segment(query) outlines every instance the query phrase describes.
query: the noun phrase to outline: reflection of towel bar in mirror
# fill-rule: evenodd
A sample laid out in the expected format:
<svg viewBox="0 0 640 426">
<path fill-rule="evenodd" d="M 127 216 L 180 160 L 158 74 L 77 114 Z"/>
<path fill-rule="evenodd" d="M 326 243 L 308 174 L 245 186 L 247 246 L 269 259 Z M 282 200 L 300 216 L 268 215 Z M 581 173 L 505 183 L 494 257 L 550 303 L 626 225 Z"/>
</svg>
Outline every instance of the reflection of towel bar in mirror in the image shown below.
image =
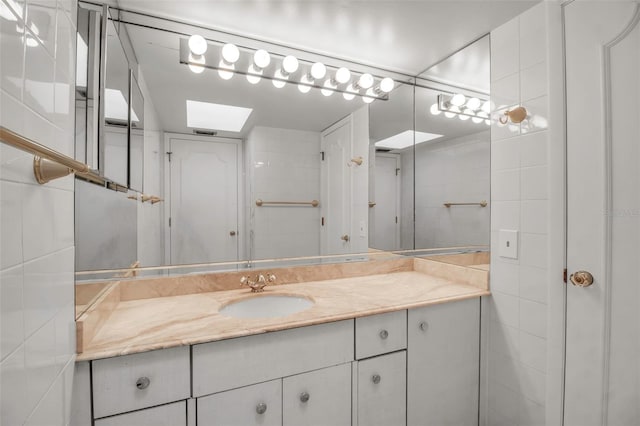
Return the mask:
<svg viewBox="0 0 640 426">
<path fill-rule="evenodd" d="M 261 199 L 256 199 L 256 206 L 261 207 L 265 205 L 294 205 L 292 206 L 299 205 L 309 205 L 316 208 L 319 204 L 319 200 L 313 200 L 308 202 L 304 201 L 264 201 Z"/>
<path fill-rule="evenodd" d="M 479 202 L 461 203 L 444 203 L 444 206 L 448 208 L 452 206 L 475 206 L 486 207 L 488 204 L 486 200 L 484 200 Z"/>
<path fill-rule="evenodd" d="M 52 180 L 63 177 L 73 173 L 77 176 L 89 181 L 102 185 L 108 188 L 122 192 L 126 192 L 127 188 L 100 176 L 93 171 L 85 164 L 12 131 L 0 125 L 0 141 L 13 147 L 34 155 L 34 173 L 36 181 L 42 185 Z"/>
</svg>

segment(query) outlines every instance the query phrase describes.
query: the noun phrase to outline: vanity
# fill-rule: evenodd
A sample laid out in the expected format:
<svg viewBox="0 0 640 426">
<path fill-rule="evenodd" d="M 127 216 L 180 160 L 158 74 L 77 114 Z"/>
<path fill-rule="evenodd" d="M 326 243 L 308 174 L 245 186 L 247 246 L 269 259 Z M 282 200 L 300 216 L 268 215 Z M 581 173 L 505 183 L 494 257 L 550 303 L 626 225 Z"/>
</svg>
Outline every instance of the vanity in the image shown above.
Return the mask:
<svg viewBox="0 0 640 426">
<path fill-rule="evenodd" d="M 488 294 L 488 271 L 424 259 L 403 257 L 395 260 L 378 261 L 274 270 L 280 281 L 266 287 L 263 293 L 252 294 L 246 289 L 237 290 L 240 273 L 230 273 L 118 282 L 79 319 L 82 336 L 76 379 L 86 407 L 77 407 L 98 426 L 138 425 L 370 425 L 477 424 L 479 379 L 480 297 Z M 251 318 L 223 315 L 219 311 L 230 303 L 276 296 L 305 298 L 313 302 L 312 306 L 291 315 Z M 101 326 L 91 331 L 93 317 L 103 318 Z"/>
</svg>

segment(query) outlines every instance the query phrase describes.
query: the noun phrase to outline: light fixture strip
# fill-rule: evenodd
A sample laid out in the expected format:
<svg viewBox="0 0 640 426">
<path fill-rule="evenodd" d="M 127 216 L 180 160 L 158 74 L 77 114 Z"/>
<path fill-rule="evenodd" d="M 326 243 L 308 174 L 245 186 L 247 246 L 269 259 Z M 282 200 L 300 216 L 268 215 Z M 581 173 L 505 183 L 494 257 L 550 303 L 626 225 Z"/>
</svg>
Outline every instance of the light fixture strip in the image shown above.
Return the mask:
<svg viewBox="0 0 640 426">
<path fill-rule="evenodd" d="M 450 96 L 442 94 L 439 94 L 437 100 L 438 110 L 445 113 L 449 113 L 466 116 L 473 118 L 480 118 L 484 120 L 488 118 L 487 116 L 482 116 L 476 115 L 480 112 L 483 112 L 481 108 L 474 111 L 474 114 L 470 114 L 464 113 L 464 105 L 458 107 L 460 110 L 460 112 L 452 111 L 449 107 L 451 106 L 449 102 L 452 95 Z M 488 100 L 477 98 L 481 101 L 481 105 Z M 444 98 L 449 97 L 449 100 Z"/>
<path fill-rule="evenodd" d="M 371 88 L 375 88 L 376 95 L 354 92 L 322 86 L 323 85 L 310 84 L 300 81 L 294 81 L 287 79 L 283 79 L 273 76 L 262 74 L 251 73 L 237 69 L 224 68 L 213 65 L 198 63 L 189 59 L 190 50 L 188 44 L 188 39 L 181 39 L 181 45 L 180 47 L 181 55 L 180 62 L 187 65 L 193 65 L 215 70 L 220 70 L 237 74 L 254 76 L 270 80 L 274 80 L 299 85 L 308 86 L 314 88 L 322 89 L 338 93 L 349 93 L 363 98 L 365 97 L 385 101 L 389 99 L 389 94 L 379 90 L 380 83 L 385 77 L 371 74 L 374 78 L 374 84 Z M 252 55 L 259 49 L 252 48 L 235 44 L 240 51 Z M 353 73 L 351 80 L 345 84 L 352 82 L 356 84 L 361 76 L 368 72 L 358 72 L 349 70 Z M 327 74 L 334 73 L 342 67 L 324 64 L 327 69 Z M 212 40 L 205 37 L 205 41 L 221 47 L 228 43 L 216 40 Z M 296 57 L 300 63 L 310 66 L 317 62 Z M 273 58 L 277 58 L 281 61 L 288 55 L 284 55 L 267 51 Z M 186 49 L 187 54 L 183 57 L 183 49 Z"/>
</svg>

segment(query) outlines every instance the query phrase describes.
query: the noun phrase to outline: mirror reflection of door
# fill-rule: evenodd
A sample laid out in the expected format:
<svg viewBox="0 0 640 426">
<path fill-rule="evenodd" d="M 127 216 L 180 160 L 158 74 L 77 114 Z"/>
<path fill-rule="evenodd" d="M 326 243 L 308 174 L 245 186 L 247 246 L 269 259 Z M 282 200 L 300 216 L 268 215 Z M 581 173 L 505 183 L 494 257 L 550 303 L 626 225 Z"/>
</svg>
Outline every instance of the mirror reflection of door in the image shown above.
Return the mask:
<svg viewBox="0 0 640 426">
<path fill-rule="evenodd" d="M 324 157 L 321 168 L 321 197 L 322 201 L 321 208 L 322 219 L 321 236 L 321 255 L 350 253 L 351 243 L 350 227 L 351 213 L 350 205 L 351 193 L 351 179 L 350 171 L 347 165 L 351 155 L 351 144 L 352 124 L 350 117 L 339 122 L 322 133 L 321 148 Z"/>
<path fill-rule="evenodd" d="M 239 204 L 238 183 L 239 161 L 241 157 L 239 141 L 233 139 L 217 138 L 200 138 L 185 136 L 169 137 L 169 151 L 170 228 L 169 256 L 170 264 L 185 264 L 217 262 L 238 260 L 238 218 Z"/>
<path fill-rule="evenodd" d="M 374 178 L 375 182 L 374 197 L 375 206 L 372 208 L 373 228 L 371 247 L 381 250 L 396 250 L 400 249 L 399 220 L 400 196 L 400 158 L 398 154 L 389 154 L 377 153 L 375 157 L 375 171 Z"/>
</svg>

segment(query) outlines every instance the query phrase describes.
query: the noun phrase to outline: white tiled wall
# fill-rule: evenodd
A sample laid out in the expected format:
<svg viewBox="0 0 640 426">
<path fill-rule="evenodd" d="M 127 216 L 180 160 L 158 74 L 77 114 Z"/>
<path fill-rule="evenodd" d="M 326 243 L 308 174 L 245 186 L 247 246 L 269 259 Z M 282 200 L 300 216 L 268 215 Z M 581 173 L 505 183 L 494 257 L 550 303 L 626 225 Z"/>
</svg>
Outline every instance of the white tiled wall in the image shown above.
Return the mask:
<svg viewBox="0 0 640 426">
<path fill-rule="evenodd" d="M 416 193 L 415 208 L 415 248 L 453 247 L 467 245 L 489 245 L 490 208 L 477 207 L 444 208 L 443 204 L 447 202 L 478 202 L 489 199 L 490 185 L 489 179 L 490 155 L 490 132 L 486 130 L 474 134 L 438 143 L 416 145 L 415 156 L 415 189 Z M 413 208 L 412 200 L 403 199 L 402 211 Z M 412 161 L 410 153 L 407 160 Z"/>
<path fill-rule="evenodd" d="M 491 233 L 491 297 L 488 302 L 486 400 L 483 423 L 487 425 L 544 425 L 547 378 L 547 315 L 549 210 L 548 201 L 549 174 L 548 167 L 549 136 L 547 58 L 547 24 L 548 4 L 542 3 L 493 31 L 491 35 L 491 48 L 492 100 L 497 110 L 492 121 L 491 150 L 491 198 L 492 202 Z M 498 246 L 498 232 L 502 229 L 519 230 L 519 259 L 508 259 L 500 256 Z M 523 105 L 529 111 L 529 118 L 520 124 L 500 125 L 496 119 L 504 110 Z"/>
<path fill-rule="evenodd" d="M 4 425 L 66 425 L 69 420 L 70 391 L 72 384 L 75 350 L 74 297 L 74 180 L 71 176 L 43 185 L 36 184 L 32 170 L 32 156 L 2 144 L 0 148 L 0 301 L 1 342 L 0 347 L 0 423 Z M 0 19 L 0 124 L 69 156 L 74 154 L 74 125 L 75 42 L 76 0 L 0 1 L 2 12 Z"/>
<path fill-rule="evenodd" d="M 256 126 L 250 131 L 246 143 L 248 197 L 249 225 L 251 232 L 251 257 L 257 259 L 319 255 L 320 245 L 320 212 L 319 208 L 282 206 L 256 207 L 255 200 L 291 201 L 320 199 L 320 132 L 314 132 Z"/>
</svg>

